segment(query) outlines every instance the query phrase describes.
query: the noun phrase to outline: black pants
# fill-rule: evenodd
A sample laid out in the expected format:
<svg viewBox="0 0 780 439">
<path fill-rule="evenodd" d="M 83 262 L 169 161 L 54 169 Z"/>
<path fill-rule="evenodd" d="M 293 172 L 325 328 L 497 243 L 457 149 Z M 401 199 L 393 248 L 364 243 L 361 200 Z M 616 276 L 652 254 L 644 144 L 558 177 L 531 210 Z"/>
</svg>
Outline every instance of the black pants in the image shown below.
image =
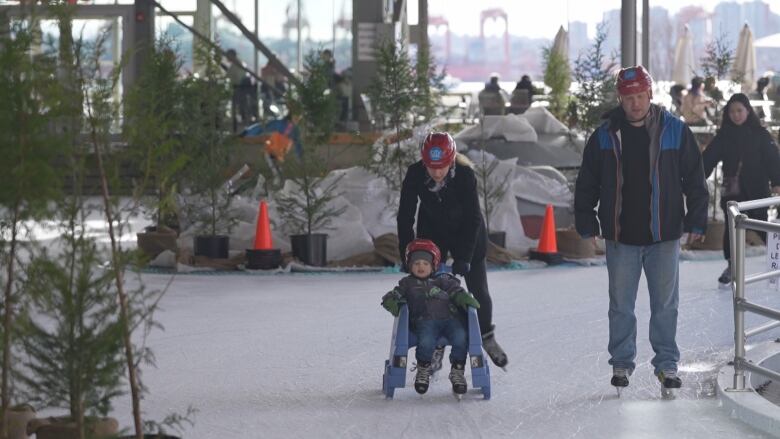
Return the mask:
<svg viewBox="0 0 780 439">
<path fill-rule="evenodd" d="M 484 228 L 478 234 L 474 252 L 470 264 L 470 271 L 465 275 L 466 287 L 469 292 L 472 293 L 481 306 L 477 310 L 480 328 L 482 335 L 493 330 L 492 317 L 492 300 L 489 292 L 487 280 L 486 267 L 487 234 Z M 444 260 L 449 251 L 447 247 L 437 242 L 442 254 L 442 259 Z"/>
<path fill-rule="evenodd" d="M 724 217 L 726 222 L 723 235 L 723 248 L 724 258 L 729 261 L 730 258 L 730 230 L 728 222 L 728 213 L 726 209 L 726 203 L 735 199 L 721 199 L 720 204 L 725 216 Z M 766 208 L 756 209 L 744 212 L 749 218 L 763 221 L 767 221 L 768 217 L 768 213 Z M 766 243 L 766 232 L 756 231 L 762 240 Z M 736 201 L 742 201 L 741 199 Z"/>
</svg>

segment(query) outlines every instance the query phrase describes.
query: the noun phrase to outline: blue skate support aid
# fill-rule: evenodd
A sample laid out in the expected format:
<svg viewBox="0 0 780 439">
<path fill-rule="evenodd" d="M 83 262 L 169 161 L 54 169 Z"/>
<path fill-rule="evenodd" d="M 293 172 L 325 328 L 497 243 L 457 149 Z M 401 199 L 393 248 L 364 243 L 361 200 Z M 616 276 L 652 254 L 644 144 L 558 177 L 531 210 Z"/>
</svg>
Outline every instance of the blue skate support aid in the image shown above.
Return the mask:
<svg viewBox="0 0 780 439">
<path fill-rule="evenodd" d="M 404 388 L 406 383 L 406 370 L 408 362 L 408 350 L 416 345 L 416 338 L 409 328 L 409 314 L 407 305 L 403 305 L 394 322 L 389 358 L 385 361 L 382 388 L 386 398 L 393 399 L 395 388 Z M 471 307 L 468 311 L 468 350 L 470 359 L 472 383 L 472 388 L 481 389 L 484 399 L 491 399 L 489 366 L 485 359 L 482 344 L 481 332 L 479 326 L 476 309 Z M 444 338 L 439 340 L 439 345 L 450 345 L 449 341 Z"/>
</svg>

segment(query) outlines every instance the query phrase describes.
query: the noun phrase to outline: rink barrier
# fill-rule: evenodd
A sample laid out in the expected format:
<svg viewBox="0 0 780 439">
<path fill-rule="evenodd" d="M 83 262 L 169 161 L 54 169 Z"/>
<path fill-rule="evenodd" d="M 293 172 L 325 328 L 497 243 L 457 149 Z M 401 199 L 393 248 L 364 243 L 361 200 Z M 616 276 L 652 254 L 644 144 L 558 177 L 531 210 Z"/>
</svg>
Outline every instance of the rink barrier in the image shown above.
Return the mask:
<svg viewBox="0 0 780 439">
<path fill-rule="evenodd" d="M 733 363 L 734 372 L 733 379 L 733 387 L 725 389 L 730 392 L 738 392 L 751 391 L 751 387 L 745 388 L 745 371 L 749 371 L 780 382 L 780 373 L 746 360 L 745 346 L 747 337 L 756 335 L 780 326 L 780 310 L 775 309 L 749 302 L 745 295 L 746 285 L 766 280 L 780 276 L 780 270 L 771 270 L 762 273 L 746 276 L 745 267 L 746 231 L 751 230 L 763 231 L 769 233 L 780 233 L 780 223 L 750 219 L 743 211 L 770 207 L 780 204 L 780 198 L 772 197 L 763 199 L 740 202 L 730 201 L 727 204 L 729 227 L 731 235 L 730 246 L 732 278 L 731 286 L 733 293 L 735 355 Z M 776 320 L 748 330 L 745 329 L 745 312 L 749 312 Z"/>
</svg>

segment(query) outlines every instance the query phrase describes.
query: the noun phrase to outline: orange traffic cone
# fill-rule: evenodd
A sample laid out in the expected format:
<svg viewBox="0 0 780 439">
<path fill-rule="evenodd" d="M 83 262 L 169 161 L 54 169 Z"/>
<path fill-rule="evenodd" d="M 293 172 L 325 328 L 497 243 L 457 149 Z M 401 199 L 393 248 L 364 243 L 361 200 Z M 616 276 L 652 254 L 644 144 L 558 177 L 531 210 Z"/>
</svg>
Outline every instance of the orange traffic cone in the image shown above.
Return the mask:
<svg viewBox="0 0 780 439">
<path fill-rule="evenodd" d="M 254 244 L 254 250 L 268 250 L 272 249 L 272 239 L 270 229 L 270 224 L 268 214 L 268 210 L 266 201 L 260 201 L 259 213 L 256 228 L 256 234 Z"/>
<path fill-rule="evenodd" d="M 558 264 L 562 262 L 562 257 L 558 252 L 557 248 L 556 231 L 553 206 L 549 204 L 546 207 L 545 215 L 537 249 L 530 251 L 530 258 L 543 261 L 550 265 Z"/>
<path fill-rule="evenodd" d="M 274 269 L 280 266 L 282 261 L 281 250 L 272 248 L 272 241 L 267 203 L 265 201 L 261 201 L 259 209 L 259 213 L 256 228 L 256 234 L 254 244 L 254 249 L 246 249 L 246 268 L 251 269 Z"/>
</svg>

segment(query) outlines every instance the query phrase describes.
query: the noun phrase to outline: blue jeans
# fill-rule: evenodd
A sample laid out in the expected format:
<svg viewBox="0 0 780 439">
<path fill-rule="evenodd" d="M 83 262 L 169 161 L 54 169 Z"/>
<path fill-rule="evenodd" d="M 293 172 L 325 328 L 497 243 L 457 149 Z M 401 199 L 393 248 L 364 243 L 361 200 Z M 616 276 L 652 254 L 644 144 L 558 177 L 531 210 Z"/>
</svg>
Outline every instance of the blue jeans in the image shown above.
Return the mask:
<svg viewBox="0 0 780 439">
<path fill-rule="evenodd" d="M 456 318 L 451 318 L 446 320 L 420 320 L 415 322 L 413 331 L 417 338 L 416 359 L 418 363 L 426 362 L 430 362 L 439 337 L 444 335 L 451 344 L 450 362 L 464 364 L 466 360 L 468 348 L 468 341 L 467 332 L 462 322 Z"/>
<path fill-rule="evenodd" d="M 677 323 L 679 296 L 679 244 L 677 240 L 667 241 L 645 246 L 632 246 L 609 240 L 606 244 L 606 253 L 609 281 L 609 343 L 608 348 L 611 358 L 608 363 L 615 367 L 630 369 L 635 369 L 637 323 L 634 311 L 639 281 L 642 269 L 644 269 L 649 291 L 651 312 L 649 331 L 649 338 L 655 354 L 651 362 L 656 374 L 665 370 L 676 370 L 680 355 L 675 339 Z"/>
</svg>

